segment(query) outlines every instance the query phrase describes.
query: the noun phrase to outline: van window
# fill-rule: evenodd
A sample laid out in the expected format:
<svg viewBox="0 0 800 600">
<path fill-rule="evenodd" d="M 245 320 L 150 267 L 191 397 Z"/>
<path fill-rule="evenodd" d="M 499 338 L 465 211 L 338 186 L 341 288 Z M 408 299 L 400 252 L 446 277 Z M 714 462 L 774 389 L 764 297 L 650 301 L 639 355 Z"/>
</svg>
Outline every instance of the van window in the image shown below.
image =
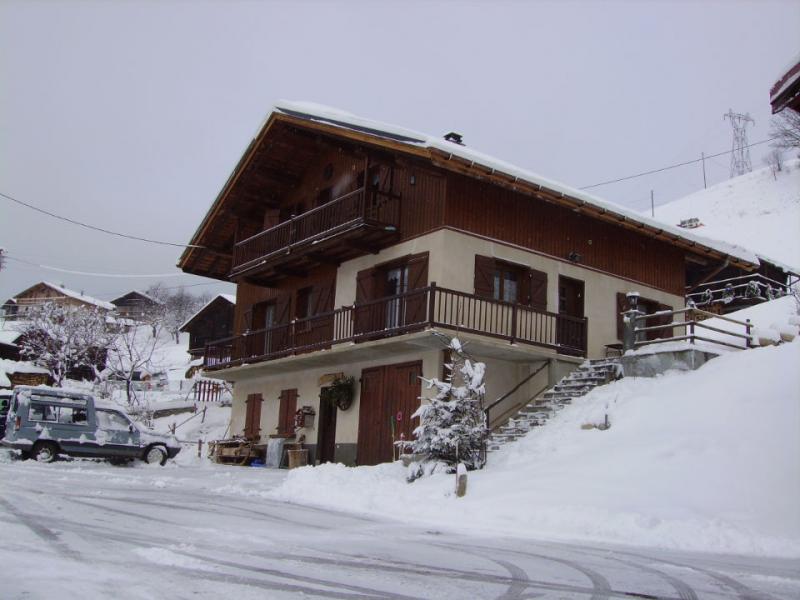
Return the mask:
<svg viewBox="0 0 800 600">
<path fill-rule="evenodd" d="M 111 411 L 99 410 L 95 412 L 99 429 L 112 430 L 122 430 L 126 431 L 130 428 L 130 423 L 122 414 Z"/>
<path fill-rule="evenodd" d="M 58 414 L 58 422 L 65 424 L 81 424 L 86 422 L 86 411 L 80 408 L 64 407 L 59 407 Z"/>
<path fill-rule="evenodd" d="M 50 405 L 45 405 L 33 403 L 30 406 L 28 419 L 31 421 L 38 421 L 57 422 L 57 407 Z"/>
</svg>

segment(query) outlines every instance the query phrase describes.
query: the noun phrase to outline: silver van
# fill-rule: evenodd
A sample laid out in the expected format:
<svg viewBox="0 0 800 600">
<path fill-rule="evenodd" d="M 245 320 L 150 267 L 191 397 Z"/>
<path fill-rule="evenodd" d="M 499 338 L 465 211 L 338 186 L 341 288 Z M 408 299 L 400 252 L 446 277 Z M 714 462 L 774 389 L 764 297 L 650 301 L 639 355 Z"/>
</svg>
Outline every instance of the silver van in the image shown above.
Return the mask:
<svg viewBox="0 0 800 600">
<path fill-rule="evenodd" d="M 180 450 L 180 445 L 174 436 L 154 433 L 143 428 L 131 420 L 124 412 L 114 405 L 97 402 L 91 395 L 79 392 L 41 386 L 37 387 L 19 386 L 14 389 L 6 419 L 5 435 L 0 441 L 3 446 L 19 450 L 24 458 L 31 457 L 41 462 L 52 462 L 60 453 L 72 456 L 109 459 L 113 462 L 124 462 L 137 459 L 150 463 L 165 464 L 168 458 L 173 458 Z"/>
</svg>

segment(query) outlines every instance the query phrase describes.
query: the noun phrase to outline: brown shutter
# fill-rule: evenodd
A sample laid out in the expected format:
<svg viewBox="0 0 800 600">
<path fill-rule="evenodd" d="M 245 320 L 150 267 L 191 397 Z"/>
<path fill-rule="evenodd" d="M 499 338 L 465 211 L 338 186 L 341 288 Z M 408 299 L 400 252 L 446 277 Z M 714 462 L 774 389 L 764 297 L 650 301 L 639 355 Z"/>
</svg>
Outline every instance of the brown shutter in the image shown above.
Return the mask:
<svg viewBox="0 0 800 600">
<path fill-rule="evenodd" d="M 475 257 L 475 268 L 474 281 L 475 295 L 480 297 L 489 298 L 493 298 L 494 288 L 494 274 L 496 266 L 496 262 L 494 258 L 477 255 Z"/>
<path fill-rule="evenodd" d="M 527 274 L 527 278 L 523 276 L 523 280 L 527 279 L 528 288 L 527 295 L 521 295 L 520 303 L 526 304 L 536 310 L 543 311 L 547 311 L 547 289 L 548 277 L 546 272 L 529 269 Z"/>
<path fill-rule="evenodd" d="M 371 316 L 373 313 L 380 314 L 380 305 L 360 306 L 369 301 L 376 299 L 377 294 L 376 287 L 376 269 L 372 268 L 358 272 L 356 284 L 356 307 L 354 311 L 354 335 L 363 334 L 373 330 Z"/>
<path fill-rule="evenodd" d="M 246 402 L 246 407 L 244 433 L 245 437 L 251 439 L 255 439 L 259 438 L 260 427 L 261 407 L 263 399 L 261 394 L 248 394 Z"/>
<path fill-rule="evenodd" d="M 408 291 L 418 290 L 427 287 L 428 283 L 428 252 L 423 253 L 411 256 L 408 262 Z M 426 321 L 427 295 L 423 292 L 416 294 L 412 293 L 406 297 L 405 303 L 406 303 L 404 314 L 405 318 L 405 325 L 417 324 Z"/>
<path fill-rule="evenodd" d="M 285 293 L 278 296 L 275 301 L 275 319 L 274 323 L 277 325 L 286 324 L 290 322 L 290 316 L 291 294 Z"/>
<path fill-rule="evenodd" d="M 277 429 L 279 435 L 284 435 L 291 436 L 294 432 L 294 415 L 296 411 L 297 399 L 297 389 L 281 390 L 280 399 L 278 425 Z"/>
<path fill-rule="evenodd" d="M 428 284 L 428 262 L 429 254 L 426 252 L 410 256 L 408 262 L 408 289 L 411 290 L 425 288 Z"/>
<path fill-rule="evenodd" d="M 618 340 L 622 341 L 624 337 L 624 322 L 622 313 L 629 309 L 628 301 L 625 293 L 617 293 L 616 302 L 616 311 L 617 333 Z"/>
</svg>

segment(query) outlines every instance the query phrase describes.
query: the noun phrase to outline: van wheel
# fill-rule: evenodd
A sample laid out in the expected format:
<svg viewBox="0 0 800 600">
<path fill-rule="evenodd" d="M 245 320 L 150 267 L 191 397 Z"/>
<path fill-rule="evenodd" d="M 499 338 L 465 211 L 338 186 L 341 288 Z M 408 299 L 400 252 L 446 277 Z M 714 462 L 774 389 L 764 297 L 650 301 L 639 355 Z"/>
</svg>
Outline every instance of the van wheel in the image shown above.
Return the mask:
<svg viewBox="0 0 800 600">
<path fill-rule="evenodd" d="M 158 464 L 163 466 L 167 460 L 167 453 L 162 447 L 158 446 L 152 446 L 146 450 L 144 457 L 144 461 L 148 464 Z"/>
<path fill-rule="evenodd" d="M 51 442 L 37 442 L 32 451 L 32 456 L 37 462 L 46 463 L 51 463 L 56 459 L 58 450 L 57 446 Z"/>
</svg>

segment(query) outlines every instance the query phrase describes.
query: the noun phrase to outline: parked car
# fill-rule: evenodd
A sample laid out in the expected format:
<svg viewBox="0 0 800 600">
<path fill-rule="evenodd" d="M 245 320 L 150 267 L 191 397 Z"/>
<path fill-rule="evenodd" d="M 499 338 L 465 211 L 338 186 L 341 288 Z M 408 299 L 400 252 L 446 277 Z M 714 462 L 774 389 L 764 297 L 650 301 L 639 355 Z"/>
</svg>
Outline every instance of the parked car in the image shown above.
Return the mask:
<svg viewBox="0 0 800 600">
<path fill-rule="evenodd" d="M 52 462 L 60 454 L 81 457 L 103 458 L 118 462 L 139 459 L 149 463 L 165 464 L 168 458 L 174 458 L 180 450 L 180 446 L 174 436 L 154 433 L 137 424 L 117 406 L 96 401 L 91 395 L 79 392 L 45 387 L 21 386 L 14 388 L 6 421 L 5 435 L 0 441 L 2 445 L 20 451 L 25 458 L 31 457 L 41 462 Z"/>
</svg>

